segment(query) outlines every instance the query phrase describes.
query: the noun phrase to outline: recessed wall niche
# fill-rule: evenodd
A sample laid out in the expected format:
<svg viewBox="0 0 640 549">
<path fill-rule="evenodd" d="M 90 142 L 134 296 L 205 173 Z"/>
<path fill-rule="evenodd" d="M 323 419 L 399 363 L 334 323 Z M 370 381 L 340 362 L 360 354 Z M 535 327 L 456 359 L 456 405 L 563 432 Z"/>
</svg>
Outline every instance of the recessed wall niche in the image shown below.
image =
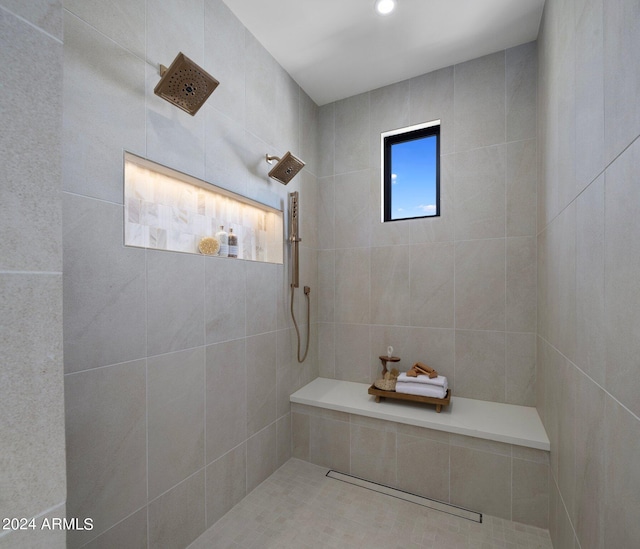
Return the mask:
<svg viewBox="0 0 640 549">
<path fill-rule="evenodd" d="M 200 254 L 199 243 L 203 238 L 215 236 L 222 225 L 227 233 L 232 229 L 238 240 L 238 259 L 283 264 L 283 212 L 193 177 L 129 153 L 125 152 L 124 167 L 124 241 L 127 246 Z"/>
</svg>

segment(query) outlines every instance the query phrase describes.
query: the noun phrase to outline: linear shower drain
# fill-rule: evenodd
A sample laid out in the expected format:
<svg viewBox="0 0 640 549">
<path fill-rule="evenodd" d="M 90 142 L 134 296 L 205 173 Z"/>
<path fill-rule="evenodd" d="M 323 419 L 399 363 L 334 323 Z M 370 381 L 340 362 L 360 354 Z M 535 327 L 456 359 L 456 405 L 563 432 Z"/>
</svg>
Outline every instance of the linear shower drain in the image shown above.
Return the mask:
<svg viewBox="0 0 640 549">
<path fill-rule="evenodd" d="M 417 495 L 380 484 L 369 481 L 333 470 L 329 470 L 326 475 L 327 477 L 367 489 L 428 508 L 434 510 L 452 515 L 478 523 L 482 523 L 482 513 L 475 512 L 464 508 Z"/>
</svg>

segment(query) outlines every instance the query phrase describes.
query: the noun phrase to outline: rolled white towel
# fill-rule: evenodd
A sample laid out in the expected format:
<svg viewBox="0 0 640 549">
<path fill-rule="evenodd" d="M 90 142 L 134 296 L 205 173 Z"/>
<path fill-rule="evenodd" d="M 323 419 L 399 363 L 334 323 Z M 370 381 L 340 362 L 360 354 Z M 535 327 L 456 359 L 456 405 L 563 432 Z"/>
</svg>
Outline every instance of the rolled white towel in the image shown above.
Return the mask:
<svg viewBox="0 0 640 549">
<path fill-rule="evenodd" d="M 417 383 L 442 387 L 446 390 L 448 387 L 448 382 L 446 377 L 439 375 L 434 378 L 430 378 L 425 375 L 421 375 L 414 377 L 407 376 L 405 372 L 398 375 L 397 381 L 403 383 L 408 382 L 413 383 Z"/>
<path fill-rule="evenodd" d="M 403 383 L 396 383 L 396 392 L 401 393 L 428 397 L 442 399 L 446 397 L 447 389 L 440 387 L 418 383 L 405 382 Z"/>
</svg>

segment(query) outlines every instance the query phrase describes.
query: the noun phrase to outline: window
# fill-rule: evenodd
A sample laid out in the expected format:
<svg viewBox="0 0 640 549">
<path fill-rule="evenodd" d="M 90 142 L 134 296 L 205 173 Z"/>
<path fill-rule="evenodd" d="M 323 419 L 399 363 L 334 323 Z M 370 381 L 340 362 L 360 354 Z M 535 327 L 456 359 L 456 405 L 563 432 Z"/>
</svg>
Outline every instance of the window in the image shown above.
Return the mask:
<svg viewBox="0 0 640 549">
<path fill-rule="evenodd" d="M 439 160 L 440 162 L 440 120 L 381 133 L 382 163 L 382 221 L 385 222 L 408 219 L 440 216 Z"/>
</svg>

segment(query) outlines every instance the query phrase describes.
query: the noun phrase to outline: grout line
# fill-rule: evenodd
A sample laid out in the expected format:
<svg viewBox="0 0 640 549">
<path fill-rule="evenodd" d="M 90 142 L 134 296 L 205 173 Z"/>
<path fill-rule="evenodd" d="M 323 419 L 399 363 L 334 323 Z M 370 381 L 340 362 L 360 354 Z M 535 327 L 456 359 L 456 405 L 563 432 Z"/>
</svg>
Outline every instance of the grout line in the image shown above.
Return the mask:
<svg viewBox="0 0 640 549">
<path fill-rule="evenodd" d="M 605 395 L 609 397 L 613 400 L 630 414 L 637 420 L 640 421 L 640 417 L 630 410 L 626 405 L 621 402 L 612 394 L 604 387 L 594 380 L 583 370 L 571 360 L 564 355 L 560 350 L 555 347 L 540 334 L 535 334 L 543 340 L 543 342 L 556 352 L 573 367 L 579 370 L 579 372 L 605 393 Z"/>
<path fill-rule="evenodd" d="M 0 10 L 5 12 L 25 24 L 26 24 L 41 33 L 57 42 L 58 44 L 63 45 L 63 40 L 53 35 L 47 31 L 40 27 L 23 17 L 8 9 L 7 7 L 0 5 Z"/>
</svg>

